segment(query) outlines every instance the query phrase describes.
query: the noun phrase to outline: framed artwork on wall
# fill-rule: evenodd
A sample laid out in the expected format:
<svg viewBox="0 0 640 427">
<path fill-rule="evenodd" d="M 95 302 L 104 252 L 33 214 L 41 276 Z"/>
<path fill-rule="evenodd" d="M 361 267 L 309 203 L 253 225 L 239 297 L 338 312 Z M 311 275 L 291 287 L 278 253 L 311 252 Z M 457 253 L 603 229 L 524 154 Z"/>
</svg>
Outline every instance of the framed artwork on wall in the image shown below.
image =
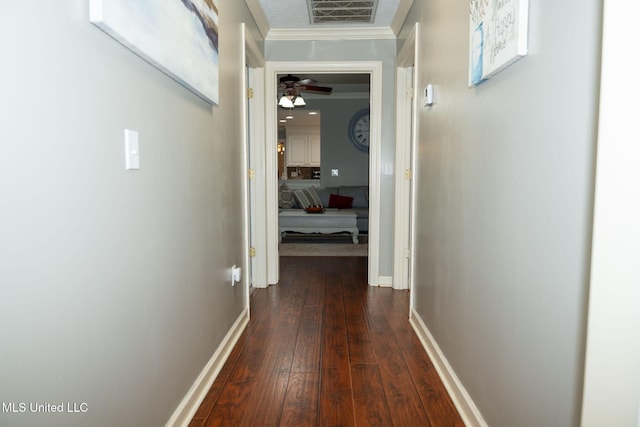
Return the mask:
<svg viewBox="0 0 640 427">
<path fill-rule="evenodd" d="M 527 54 L 528 30 L 528 0 L 470 0 L 469 57 L 469 86 L 476 86 Z"/>
<path fill-rule="evenodd" d="M 208 102 L 217 105 L 219 101 L 218 58 L 218 13 L 217 0 L 90 0 L 90 21 L 122 44 Z"/>
</svg>

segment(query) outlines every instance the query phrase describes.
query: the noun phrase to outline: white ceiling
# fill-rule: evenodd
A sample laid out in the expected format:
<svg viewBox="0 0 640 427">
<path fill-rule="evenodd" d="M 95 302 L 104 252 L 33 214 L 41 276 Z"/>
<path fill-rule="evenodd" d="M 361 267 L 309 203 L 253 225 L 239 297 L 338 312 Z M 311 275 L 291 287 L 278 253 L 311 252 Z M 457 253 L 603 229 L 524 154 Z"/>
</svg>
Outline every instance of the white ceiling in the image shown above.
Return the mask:
<svg viewBox="0 0 640 427">
<path fill-rule="evenodd" d="M 311 24 L 307 1 L 303 0 L 258 0 L 258 1 L 268 20 L 271 28 L 308 28 L 312 26 L 339 27 L 345 25 L 353 25 L 369 27 L 390 27 L 401 0 L 378 0 L 374 22 L 372 23 L 351 23 L 347 24 L 335 23 Z"/>
<path fill-rule="evenodd" d="M 395 38 L 414 0 L 378 0 L 373 23 L 364 23 L 344 22 L 313 24 L 309 14 L 309 6 L 307 0 L 245 0 L 263 35 L 267 40 L 286 39 L 299 40 L 308 39 L 329 39 L 333 38 L 344 39 L 362 39 Z M 343 97 L 348 98 L 369 96 L 369 75 L 306 74 L 297 76 L 301 78 L 311 78 L 317 80 L 319 85 L 333 87 L 332 98 Z M 284 124 L 279 122 L 279 126 L 319 126 L 320 114 L 313 116 L 307 115 L 311 108 L 305 107 L 289 111 L 278 108 L 279 120 L 291 113 L 295 117 Z M 328 96 L 303 93 L 306 99 Z"/>
<path fill-rule="evenodd" d="M 372 23 L 352 22 L 337 22 L 313 24 L 309 14 L 309 6 L 307 0 L 245 0 L 260 29 L 266 40 L 289 39 L 303 40 L 309 38 L 321 39 L 334 38 L 353 38 L 364 39 L 395 38 L 414 0 L 377 0 L 377 4 L 374 19 Z M 350 2 L 355 5 L 357 1 L 339 3 L 343 6 L 348 6 Z"/>
<path fill-rule="evenodd" d="M 321 114 L 319 110 L 301 109 L 284 110 L 279 108 L 278 111 L 278 127 L 309 127 L 320 128 Z M 310 111 L 314 111 L 319 114 L 313 115 L 309 114 Z M 287 116 L 294 118 L 291 119 L 286 119 Z M 281 120 L 285 120 L 284 124 Z"/>
</svg>

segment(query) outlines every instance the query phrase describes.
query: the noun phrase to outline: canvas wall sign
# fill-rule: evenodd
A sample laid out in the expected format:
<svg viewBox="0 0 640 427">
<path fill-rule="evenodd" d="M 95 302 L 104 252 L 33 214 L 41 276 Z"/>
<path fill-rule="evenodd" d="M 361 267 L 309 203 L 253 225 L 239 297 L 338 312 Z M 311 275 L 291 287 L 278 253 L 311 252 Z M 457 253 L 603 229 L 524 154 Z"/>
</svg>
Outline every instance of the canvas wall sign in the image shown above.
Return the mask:
<svg viewBox="0 0 640 427">
<path fill-rule="evenodd" d="M 218 70 L 218 13 L 217 0 L 90 0 L 90 21 L 137 54 L 210 103 L 218 104 L 219 89 Z"/>
<path fill-rule="evenodd" d="M 469 71 L 469 86 L 476 86 L 527 54 L 528 14 L 528 0 L 470 0 Z"/>
</svg>

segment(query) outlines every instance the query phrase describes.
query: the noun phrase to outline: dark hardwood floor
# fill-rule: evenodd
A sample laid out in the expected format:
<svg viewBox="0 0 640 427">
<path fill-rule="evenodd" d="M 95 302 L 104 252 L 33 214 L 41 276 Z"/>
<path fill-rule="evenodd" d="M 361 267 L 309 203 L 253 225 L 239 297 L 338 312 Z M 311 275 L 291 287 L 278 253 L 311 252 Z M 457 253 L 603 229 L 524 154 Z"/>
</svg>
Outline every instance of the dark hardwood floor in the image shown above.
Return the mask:
<svg viewBox="0 0 640 427">
<path fill-rule="evenodd" d="M 190 426 L 435 426 L 464 426 L 424 349 L 408 322 L 408 292 L 367 286 L 367 257 L 281 257 L 280 285 L 252 291 L 251 300 L 251 320 L 192 421 Z"/>
</svg>

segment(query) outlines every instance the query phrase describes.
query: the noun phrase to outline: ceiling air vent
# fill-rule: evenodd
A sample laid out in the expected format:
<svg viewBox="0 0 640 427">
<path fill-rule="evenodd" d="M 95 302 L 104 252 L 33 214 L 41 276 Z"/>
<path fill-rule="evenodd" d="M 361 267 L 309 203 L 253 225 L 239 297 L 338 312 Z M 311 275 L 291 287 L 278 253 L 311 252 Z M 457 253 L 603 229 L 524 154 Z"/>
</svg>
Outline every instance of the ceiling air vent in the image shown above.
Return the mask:
<svg viewBox="0 0 640 427">
<path fill-rule="evenodd" d="M 349 23 L 357 22 L 370 23 L 374 21 L 375 12 L 378 0 L 353 1 L 339 0 L 307 0 L 311 19 L 311 23 L 334 23 L 338 22 Z"/>
</svg>

